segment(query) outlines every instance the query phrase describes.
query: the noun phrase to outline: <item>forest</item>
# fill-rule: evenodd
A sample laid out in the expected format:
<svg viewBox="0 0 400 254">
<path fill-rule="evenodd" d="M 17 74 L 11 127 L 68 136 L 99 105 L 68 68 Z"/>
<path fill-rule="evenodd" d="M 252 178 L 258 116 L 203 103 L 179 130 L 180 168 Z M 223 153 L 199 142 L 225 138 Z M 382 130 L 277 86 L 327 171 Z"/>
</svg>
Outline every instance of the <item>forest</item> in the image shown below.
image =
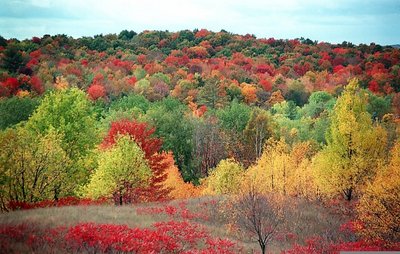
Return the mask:
<svg viewBox="0 0 400 254">
<path fill-rule="evenodd" d="M 342 250 L 400 250 L 400 48 L 371 43 L 355 45 L 350 42 L 334 44 L 301 38 L 291 39 L 257 38 L 252 34 L 240 35 L 225 31 L 215 32 L 195 29 L 176 32 L 162 31 L 145 31 L 138 33 L 124 29 L 119 33 L 76 38 L 65 35 L 46 35 L 23 40 L 0 38 L 0 248 L 8 253 L 34 252 L 49 253 L 252 253 L 337 253 Z M 100 213 L 98 209 L 116 216 L 134 216 L 130 219 L 144 222 L 111 221 L 101 218 L 97 221 L 72 219 L 74 213 Z M 56 211 L 64 211 L 60 222 L 44 222 L 46 213 L 57 217 Z"/>
</svg>

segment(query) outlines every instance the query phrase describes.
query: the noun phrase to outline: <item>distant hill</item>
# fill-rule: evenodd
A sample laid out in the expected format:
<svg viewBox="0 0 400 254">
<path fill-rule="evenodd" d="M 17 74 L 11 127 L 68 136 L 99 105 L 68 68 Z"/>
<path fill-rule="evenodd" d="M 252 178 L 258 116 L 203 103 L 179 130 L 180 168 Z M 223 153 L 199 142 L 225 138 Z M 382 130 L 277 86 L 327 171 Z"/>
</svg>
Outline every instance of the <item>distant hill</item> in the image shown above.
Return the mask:
<svg viewBox="0 0 400 254">
<path fill-rule="evenodd" d="M 394 45 L 390 45 L 391 47 L 396 48 L 400 48 L 400 44 L 396 44 Z"/>
</svg>

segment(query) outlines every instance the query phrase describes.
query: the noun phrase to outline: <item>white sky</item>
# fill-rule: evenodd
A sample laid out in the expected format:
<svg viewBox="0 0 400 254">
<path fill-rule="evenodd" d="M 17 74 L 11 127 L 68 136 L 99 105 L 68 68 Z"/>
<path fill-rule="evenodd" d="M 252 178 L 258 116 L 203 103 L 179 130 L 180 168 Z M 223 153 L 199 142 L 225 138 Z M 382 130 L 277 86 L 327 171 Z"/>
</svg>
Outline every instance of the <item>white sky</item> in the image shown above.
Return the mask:
<svg viewBox="0 0 400 254">
<path fill-rule="evenodd" d="M 349 41 L 356 44 L 375 42 L 383 45 L 400 43 L 400 0 L 334 0 L 330 1 L 318 0 L 220 0 L 174 0 L 170 1 L 138 0 L 57 0 L 0 0 L 0 35 L 6 38 L 14 37 L 20 39 L 29 38 L 46 34 L 66 34 L 74 37 L 87 36 L 92 36 L 96 34 L 118 33 L 124 29 L 140 32 L 144 30 L 162 30 L 177 31 L 185 29 L 205 28 L 214 31 L 226 30 L 230 32 L 242 34 L 251 33 L 260 38 L 267 38 L 272 37 L 286 39 L 303 37 L 320 41 L 335 42 Z"/>
</svg>

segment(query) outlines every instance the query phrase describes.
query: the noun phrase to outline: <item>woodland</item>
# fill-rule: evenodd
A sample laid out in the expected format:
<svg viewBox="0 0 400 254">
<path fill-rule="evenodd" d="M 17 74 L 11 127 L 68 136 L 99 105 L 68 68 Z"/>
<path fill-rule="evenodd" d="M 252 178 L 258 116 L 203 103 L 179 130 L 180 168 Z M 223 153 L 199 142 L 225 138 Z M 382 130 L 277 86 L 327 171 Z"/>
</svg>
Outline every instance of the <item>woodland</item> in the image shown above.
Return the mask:
<svg viewBox="0 0 400 254">
<path fill-rule="evenodd" d="M 335 44 L 304 39 L 275 39 L 196 29 L 176 32 L 162 31 L 123 31 L 119 33 L 76 38 L 65 35 L 46 35 L 23 40 L 0 38 L 0 210 L 0 252 L 9 253 L 262 253 L 337 253 L 343 250 L 400 250 L 400 48 L 371 43 L 355 45 L 350 42 Z"/>
</svg>

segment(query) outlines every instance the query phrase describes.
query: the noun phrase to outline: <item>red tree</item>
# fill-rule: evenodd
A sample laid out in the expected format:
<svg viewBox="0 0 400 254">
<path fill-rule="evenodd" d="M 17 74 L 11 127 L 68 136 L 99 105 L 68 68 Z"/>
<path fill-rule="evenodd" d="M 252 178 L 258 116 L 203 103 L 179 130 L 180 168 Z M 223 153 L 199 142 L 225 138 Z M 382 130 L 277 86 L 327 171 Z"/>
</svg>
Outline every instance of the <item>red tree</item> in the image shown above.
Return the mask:
<svg viewBox="0 0 400 254">
<path fill-rule="evenodd" d="M 93 84 L 88 88 L 88 92 L 90 99 L 95 100 L 105 97 L 106 93 L 104 86 L 97 84 Z"/>
<path fill-rule="evenodd" d="M 11 95 L 16 94 L 17 91 L 20 85 L 18 79 L 13 77 L 8 77 L 4 82 L 0 83 L 0 92 L 1 90 L 0 96 L 4 96 L 6 97 Z"/>
<path fill-rule="evenodd" d="M 125 120 L 121 120 L 112 123 L 109 131 L 102 143 L 102 148 L 107 148 L 115 144 L 117 138 L 121 135 L 127 135 L 138 144 L 145 154 L 145 157 L 148 162 L 153 174 L 148 187 L 134 189 L 130 193 L 130 197 L 123 197 L 126 199 L 130 199 L 134 198 L 133 202 L 143 202 L 158 201 L 167 199 L 170 189 L 165 188 L 163 184 L 167 177 L 166 170 L 171 166 L 169 160 L 165 159 L 166 154 L 160 152 L 162 141 L 159 139 L 152 136 L 155 130 L 154 128 L 149 129 L 146 123 L 140 123 L 134 120 L 133 121 Z"/>
</svg>

